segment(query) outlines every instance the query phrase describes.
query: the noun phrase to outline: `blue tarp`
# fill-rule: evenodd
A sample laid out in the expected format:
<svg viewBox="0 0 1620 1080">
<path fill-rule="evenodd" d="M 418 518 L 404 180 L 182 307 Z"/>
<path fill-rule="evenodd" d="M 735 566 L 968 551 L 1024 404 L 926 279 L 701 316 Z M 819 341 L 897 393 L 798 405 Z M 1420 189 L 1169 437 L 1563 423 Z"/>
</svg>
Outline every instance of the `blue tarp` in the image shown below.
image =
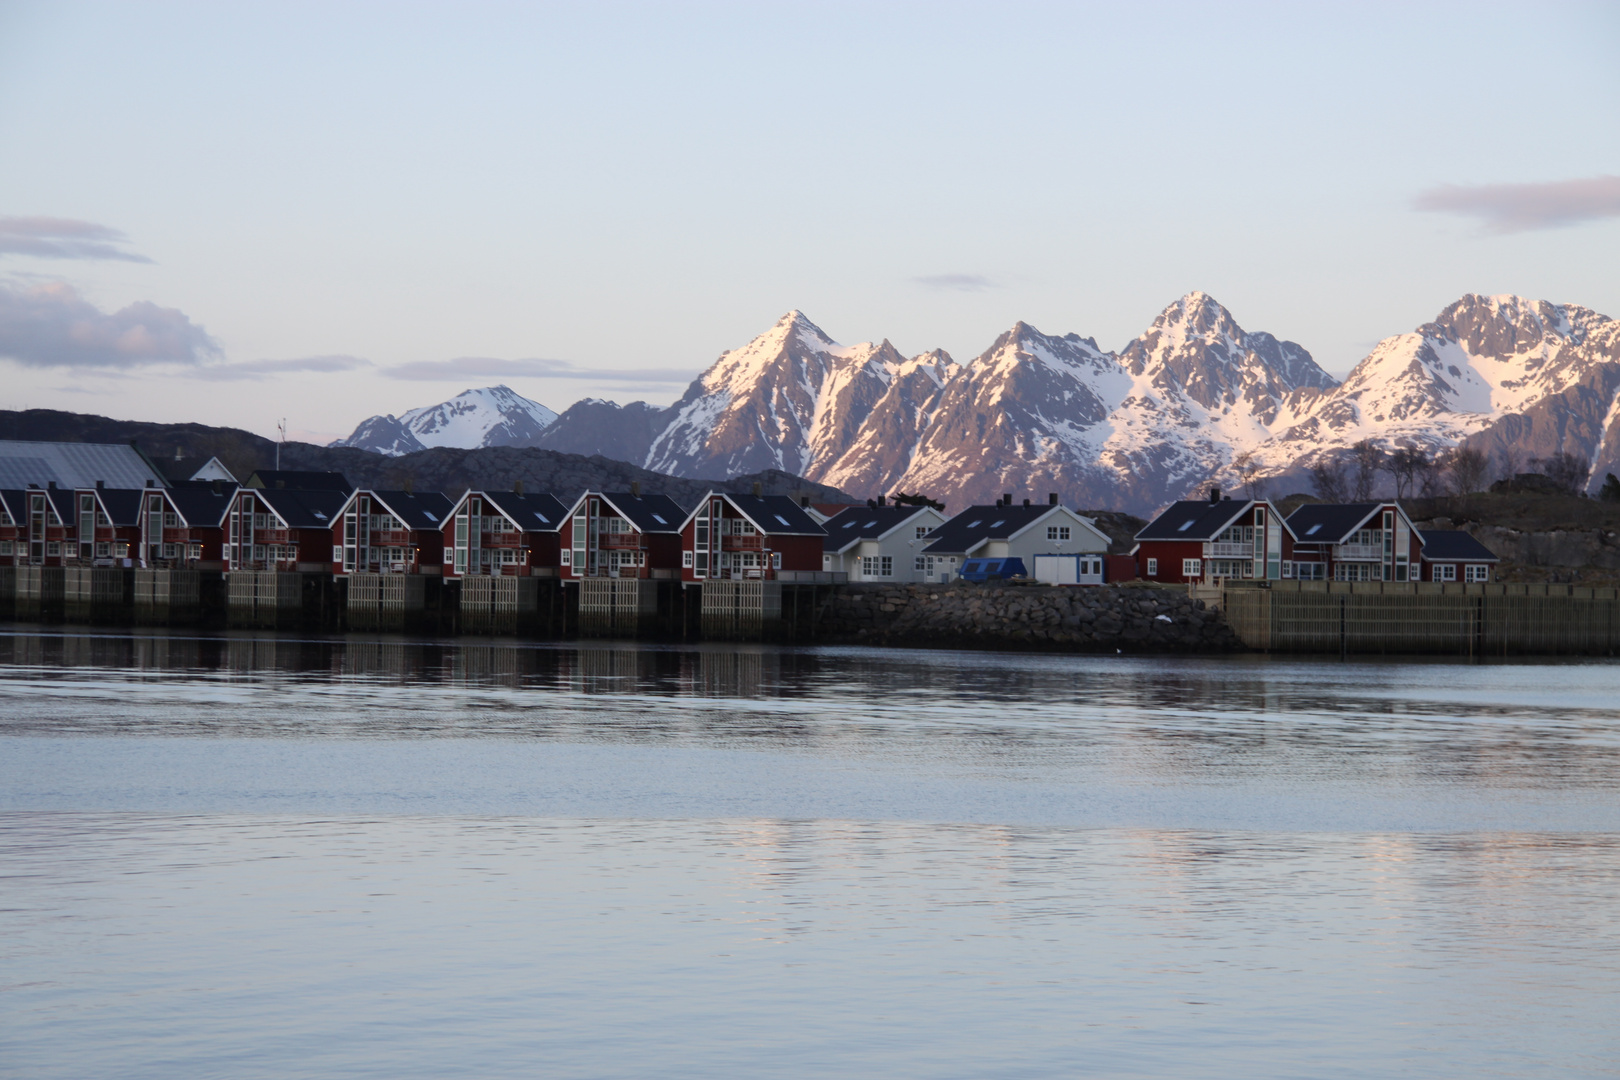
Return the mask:
<svg viewBox="0 0 1620 1080">
<path fill-rule="evenodd" d="M 997 558 L 995 559 L 968 559 L 963 564 L 958 576 L 964 580 L 981 583 L 985 581 L 1029 576 L 1021 558 Z"/>
</svg>

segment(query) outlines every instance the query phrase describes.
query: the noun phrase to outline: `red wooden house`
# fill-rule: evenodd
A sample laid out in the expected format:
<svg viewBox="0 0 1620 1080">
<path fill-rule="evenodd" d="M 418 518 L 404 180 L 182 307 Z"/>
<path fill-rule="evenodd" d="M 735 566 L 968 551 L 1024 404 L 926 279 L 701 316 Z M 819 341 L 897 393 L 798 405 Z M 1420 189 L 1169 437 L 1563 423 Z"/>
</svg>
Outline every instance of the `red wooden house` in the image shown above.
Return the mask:
<svg viewBox="0 0 1620 1080">
<path fill-rule="evenodd" d="M 334 574 L 367 573 L 442 574 L 443 567 L 444 528 L 451 519 L 451 499 L 438 492 L 385 491 L 361 489 L 348 494 L 331 526 L 330 553 Z"/>
<path fill-rule="evenodd" d="M 1173 504 L 1136 535 L 1136 575 L 1148 581 L 1175 583 L 1229 579 L 1283 579 L 1292 577 L 1295 535 L 1270 501 L 1222 499 L 1218 489 L 1212 489 L 1209 501 L 1182 501 Z"/>
<path fill-rule="evenodd" d="M 224 566 L 225 522 L 237 489 L 234 483 L 216 482 L 184 482 L 167 489 L 149 489 L 139 493 L 141 502 L 139 547 L 145 567 L 174 569 L 219 569 Z"/>
<path fill-rule="evenodd" d="M 1391 501 L 1348 504 L 1310 504 L 1302 506 L 1289 517 L 1288 523 L 1295 536 L 1295 575 L 1303 580 L 1368 581 L 1420 581 L 1423 538 L 1399 503 Z"/>
<path fill-rule="evenodd" d="M 568 511 L 550 494 L 539 493 L 468 491 L 455 503 L 442 529 L 443 573 L 448 577 L 487 575 L 556 577 L 560 564 L 560 536 Z"/>
<path fill-rule="evenodd" d="M 328 490 L 266 489 L 242 488 L 235 490 L 225 519 L 224 550 L 226 570 L 330 571 L 334 552 L 334 526 L 341 521 L 341 509 L 347 501 L 345 492 Z"/>
<path fill-rule="evenodd" d="M 28 548 L 27 517 L 28 500 L 23 490 L 0 490 L 0 566 L 26 565 Z"/>
<path fill-rule="evenodd" d="M 587 492 L 580 497 L 566 516 L 560 535 L 561 574 L 565 581 L 592 578 L 676 578 L 680 573 L 681 557 L 680 523 L 686 515 L 677 503 L 664 495 L 643 495 L 634 490 L 628 493 Z"/>
<path fill-rule="evenodd" d="M 742 495 L 710 491 L 681 525 L 681 573 L 683 581 L 694 582 L 710 579 L 778 579 L 787 574 L 822 572 L 825 531 L 795 500 L 785 496 Z"/>
</svg>

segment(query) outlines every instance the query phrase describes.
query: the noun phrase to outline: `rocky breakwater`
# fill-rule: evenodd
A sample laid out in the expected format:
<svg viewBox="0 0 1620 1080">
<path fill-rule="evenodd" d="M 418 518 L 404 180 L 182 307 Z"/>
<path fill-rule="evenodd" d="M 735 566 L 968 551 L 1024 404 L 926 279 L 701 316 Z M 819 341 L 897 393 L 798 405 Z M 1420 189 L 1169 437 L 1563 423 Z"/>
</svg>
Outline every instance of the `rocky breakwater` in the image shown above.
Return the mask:
<svg viewBox="0 0 1620 1080">
<path fill-rule="evenodd" d="M 1070 587 L 952 584 L 933 585 L 852 584 L 835 589 L 820 619 L 819 636 L 826 640 L 892 645 L 1071 651 L 1216 652 L 1242 648 L 1235 635 L 1218 612 L 1179 589 L 1134 586 Z"/>
</svg>

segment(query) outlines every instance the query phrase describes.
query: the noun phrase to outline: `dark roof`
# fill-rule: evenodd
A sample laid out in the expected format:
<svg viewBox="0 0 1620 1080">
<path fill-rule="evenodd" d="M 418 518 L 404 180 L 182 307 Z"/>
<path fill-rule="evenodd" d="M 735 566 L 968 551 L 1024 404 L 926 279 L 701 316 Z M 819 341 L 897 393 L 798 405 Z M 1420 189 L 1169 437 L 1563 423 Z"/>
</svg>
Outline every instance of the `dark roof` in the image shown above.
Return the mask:
<svg viewBox="0 0 1620 1080">
<path fill-rule="evenodd" d="M 137 449 L 128 444 L 110 444 L 0 440 L 0 484 L 10 489 L 23 489 L 31 484 L 44 488 L 53 481 L 61 488 L 92 488 L 99 480 L 111 487 L 140 488 L 149 482 L 162 485 L 165 479 Z"/>
<path fill-rule="evenodd" d="M 211 482 L 187 482 L 171 488 L 167 494 L 179 513 L 190 526 L 218 526 L 222 523 L 237 489 L 235 484 L 222 484 L 217 495 Z"/>
<path fill-rule="evenodd" d="M 1342 543 L 1345 537 L 1362 526 L 1371 515 L 1383 504 L 1376 502 L 1347 504 L 1308 504 L 1300 507 L 1286 520 L 1298 543 Z"/>
<path fill-rule="evenodd" d="M 1136 540 L 1211 541 L 1254 505 L 1252 500 L 1223 499 L 1219 501 L 1193 500 L 1176 502 L 1136 534 Z"/>
<path fill-rule="evenodd" d="M 1495 562 L 1499 559 L 1476 538 L 1466 532 L 1433 530 L 1421 532 L 1423 543 L 1421 558 L 1426 561 L 1442 561 Z"/>
<path fill-rule="evenodd" d="M 853 506 L 847 507 L 825 523 L 822 528 L 828 534 L 828 550 L 839 551 L 862 540 L 878 539 L 906 521 L 930 508 L 904 505 L 879 507 Z"/>
<path fill-rule="evenodd" d="M 630 493 L 602 492 L 601 496 L 643 533 L 667 532 L 678 533 L 688 513 L 666 495 L 635 495 Z"/>
<path fill-rule="evenodd" d="M 970 507 L 944 523 L 931 534 L 933 542 L 923 551 L 941 553 L 965 553 L 986 540 L 1007 538 L 1059 507 L 1045 503 L 1025 506 L 976 506 Z"/>
<path fill-rule="evenodd" d="M 329 490 L 264 489 L 250 492 L 273 509 L 292 528 L 330 528 L 340 516 L 340 512 L 348 497 L 346 492 Z"/>
<path fill-rule="evenodd" d="M 149 492 L 155 493 L 163 490 L 158 488 L 144 489 L 121 489 L 105 488 L 95 491 L 110 520 L 114 526 L 131 526 L 138 525 L 142 506 L 142 497 Z"/>
<path fill-rule="evenodd" d="M 46 489 L 46 493 L 57 515 L 64 524 L 71 524 L 75 521 L 76 507 L 76 494 L 75 490 L 58 487 Z"/>
<path fill-rule="evenodd" d="M 567 514 L 567 508 L 552 495 L 544 493 L 527 494 L 511 492 L 496 492 L 483 491 L 476 492 L 515 522 L 522 531 L 550 532 L 559 529 Z"/>
<path fill-rule="evenodd" d="M 27 510 L 26 494 L 23 490 L 13 489 L 0 490 L 0 504 L 9 514 L 14 522 L 21 524 L 25 521 Z"/>
<path fill-rule="evenodd" d="M 785 495 L 761 496 L 725 493 L 725 497 L 766 535 L 826 535 L 826 530 L 815 522 L 796 501 Z"/>
<path fill-rule="evenodd" d="M 273 489 L 341 491 L 345 496 L 355 489 L 343 474 L 334 472 L 295 471 L 285 470 L 257 470 L 251 474 L 245 486 L 252 488 Z"/>
<path fill-rule="evenodd" d="M 441 530 L 449 516 L 453 505 L 448 497 L 438 492 L 409 492 L 401 490 L 369 490 L 369 494 L 379 501 L 405 524 L 408 530 Z"/>
</svg>

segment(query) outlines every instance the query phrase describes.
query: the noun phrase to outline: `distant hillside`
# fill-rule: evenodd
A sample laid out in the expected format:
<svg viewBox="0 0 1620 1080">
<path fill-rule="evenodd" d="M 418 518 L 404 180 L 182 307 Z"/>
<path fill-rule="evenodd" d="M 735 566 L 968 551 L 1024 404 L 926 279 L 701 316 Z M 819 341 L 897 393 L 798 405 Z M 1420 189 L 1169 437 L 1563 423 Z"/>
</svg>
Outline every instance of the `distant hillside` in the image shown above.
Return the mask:
<svg viewBox="0 0 1620 1080">
<path fill-rule="evenodd" d="M 665 493 L 684 506 L 691 506 L 710 488 L 746 493 L 758 481 L 766 494 L 805 495 L 822 502 L 852 501 L 843 491 L 777 470 L 766 470 L 721 480 L 677 478 L 604 457 L 564 453 L 531 447 L 435 448 L 395 457 L 352 448 L 291 442 L 281 445 L 281 466 L 285 469 L 340 471 L 358 486 L 399 488 L 409 483 L 419 489 L 458 492 L 470 486 L 504 490 L 521 481 L 526 491 L 546 491 L 568 500 L 587 489 L 626 490 L 632 482 L 640 482 L 646 491 Z M 217 456 L 238 478 L 275 464 L 276 446 L 273 441 L 239 429 L 193 424 L 156 424 L 54 410 L 0 411 L 0 439 L 19 440 L 121 443 L 134 442 L 161 467 L 179 457 L 193 468 L 201 460 Z"/>
</svg>

